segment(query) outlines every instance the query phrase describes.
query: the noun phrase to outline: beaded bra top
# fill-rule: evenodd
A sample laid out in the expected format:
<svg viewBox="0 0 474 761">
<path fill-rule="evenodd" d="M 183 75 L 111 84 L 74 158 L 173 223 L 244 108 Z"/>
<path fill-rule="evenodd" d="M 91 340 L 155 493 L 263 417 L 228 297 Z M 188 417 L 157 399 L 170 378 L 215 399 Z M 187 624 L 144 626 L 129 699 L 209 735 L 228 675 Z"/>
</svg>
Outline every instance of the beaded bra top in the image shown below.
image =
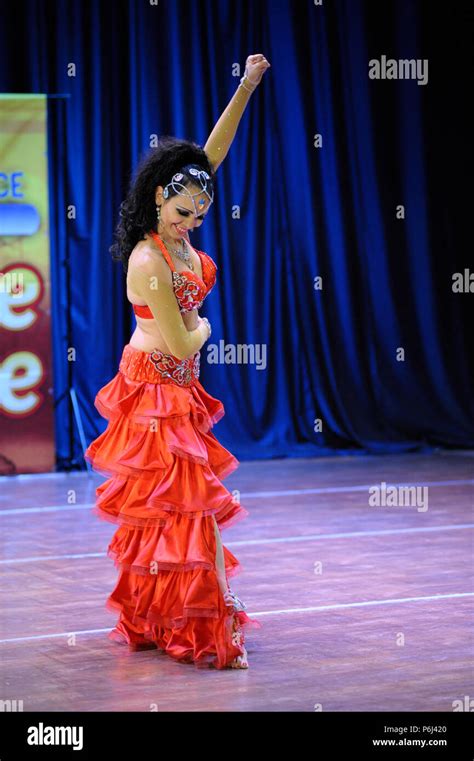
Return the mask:
<svg viewBox="0 0 474 761">
<path fill-rule="evenodd" d="M 187 312 L 201 307 L 204 300 L 215 284 L 217 267 L 212 258 L 204 252 L 196 249 L 201 262 L 203 279 L 191 270 L 177 272 L 169 253 L 160 237 L 153 231 L 149 232 L 160 248 L 171 270 L 173 287 L 181 312 Z M 132 304 L 134 313 L 140 317 L 153 319 L 153 313 L 148 305 L 142 305 Z"/>
</svg>

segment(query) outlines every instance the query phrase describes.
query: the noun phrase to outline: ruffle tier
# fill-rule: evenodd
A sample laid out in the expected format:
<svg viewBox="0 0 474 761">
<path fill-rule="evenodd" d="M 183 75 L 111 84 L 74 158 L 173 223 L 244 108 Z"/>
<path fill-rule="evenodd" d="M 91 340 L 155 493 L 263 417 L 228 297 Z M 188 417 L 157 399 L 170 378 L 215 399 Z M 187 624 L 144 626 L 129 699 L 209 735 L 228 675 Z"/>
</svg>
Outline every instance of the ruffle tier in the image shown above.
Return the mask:
<svg viewBox="0 0 474 761">
<path fill-rule="evenodd" d="M 109 478 L 96 489 L 96 502 L 93 512 L 102 519 L 119 525 L 106 551 L 119 569 L 119 581 L 106 603 L 106 609 L 120 612 L 119 621 L 108 637 L 127 644 L 133 650 L 157 647 L 175 659 L 201 666 L 225 667 L 242 651 L 245 627 L 261 628 L 261 623 L 225 605 L 219 586 L 216 569 L 216 541 L 214 519 L 220 530 L 247 516 L 248 512 L 220 481 L 238 467 L 239 461 L 212 435 L 211 428 L 224 414 L 223 403 L 208 394 L 197 379 L 188 387 L 159 381 L 147 354 L 127 345 L 124 350 L 119 373 L 96 394 L 95 406 L 108 423 L 106 430 L 88 446 L 85 455 L 93 469 Z M 231 577 L 242 570 L 238 559 L 223 545 L 226 576 Z"/>
<path fill-rule="evenodd" d="M 237 656 L 241 655 L 247 628 L 261 628 L 261 624 L 243 611 L 235 613 L 231 607 L 226 606 L 218 585 L 215 571 L 198 568 L 184 572 L 160 570 L 155 576 L 136 574 L 122 568 L 115 588 L 106 602 L 106 609 L 120 613 L 118 622 L 108 636 L 113 640 L 126 645 L 133 651 L 157 648 L 178 661 L 202 667 L 226 668 Z"/>
</svg>

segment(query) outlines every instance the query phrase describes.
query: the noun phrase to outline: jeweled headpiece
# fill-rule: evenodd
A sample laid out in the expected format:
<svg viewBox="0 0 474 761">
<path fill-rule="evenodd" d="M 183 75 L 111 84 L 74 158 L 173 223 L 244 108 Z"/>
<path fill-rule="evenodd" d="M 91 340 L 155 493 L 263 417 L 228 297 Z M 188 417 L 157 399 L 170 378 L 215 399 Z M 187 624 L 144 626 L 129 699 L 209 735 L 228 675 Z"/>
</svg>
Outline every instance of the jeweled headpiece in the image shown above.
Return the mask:
<svg viewBox="0 0 474 761">
<path fill-rule="evenodd" d="M 204 192 L 212 204 L 213 200 L 214 194 L 212 187 L 210 175 L 197 164 L 189 164 L 173 175 L 172 179 L 165 187 L 163 191 L 163 196 L 166 200 L 169 195 L 169 187 L 171 186 L 176 193 L 182 195 L 188 195 L 192 200 L 196 215 L 199 215 L 199 211 L 194 200 L 194 196 L 200 195 Z M 189 189 L 181 181 L 183 180 L 185 171 L 189 173 L 193 178 L 193 183 L 201 189 L 196 193 L 191 193 Z M 205 204 L 205 199 L 200 199 L 198 202 L 199 208 Z"/>
</svg>

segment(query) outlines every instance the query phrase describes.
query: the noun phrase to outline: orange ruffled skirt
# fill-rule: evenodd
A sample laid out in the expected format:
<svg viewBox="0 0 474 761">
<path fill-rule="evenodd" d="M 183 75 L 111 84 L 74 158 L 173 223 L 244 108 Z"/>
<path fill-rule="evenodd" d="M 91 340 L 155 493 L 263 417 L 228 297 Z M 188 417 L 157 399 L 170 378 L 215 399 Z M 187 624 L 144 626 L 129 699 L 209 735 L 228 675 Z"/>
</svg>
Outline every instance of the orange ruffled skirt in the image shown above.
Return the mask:
<svg viewBox="0 0 474 761">
<path fill-rule="evenodd" d="M 108 423 L 106 430 L 88 446 L 85 456 L 94 470 L 109 478 L 96 489 L 96 503 L 92 513 L 105 520 L 119 525 L 106 551 L 120 571 L 117 584 L 105 603 L 106 609 L 120 613 L 116 626 L 107 637 L 128 645 L 131 650 L 159 648 L 178 661 L 192 663 L 199 667 L 226 668 L 242 651 L 247 627 L 261 628 L 261 623 L 226 604 L 219 586 L 216 565 L 216 542 L 214 518 L 220 530 L 247 516 L 247 512 L 220 481 L 237 468 L 240 462 L 217 441 L 210 428 L 225 414 L 222 402 L 208 394 L 198 380 L 200 352 L 184 361 L 160 352 L 146 353 L 127 344 L 124 348 L 118 374 L 96 394 L 95 406 Z M 223 545 L 226 578 L 243 570 L 238 559 Z"/>
</svg>

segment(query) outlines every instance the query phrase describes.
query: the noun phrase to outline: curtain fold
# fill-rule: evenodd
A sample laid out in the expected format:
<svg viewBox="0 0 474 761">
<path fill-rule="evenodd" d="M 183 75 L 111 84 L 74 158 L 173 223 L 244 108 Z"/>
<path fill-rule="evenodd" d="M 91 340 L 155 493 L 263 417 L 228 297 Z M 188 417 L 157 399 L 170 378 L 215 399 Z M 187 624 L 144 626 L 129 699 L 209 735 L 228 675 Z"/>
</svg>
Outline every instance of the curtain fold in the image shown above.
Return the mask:
<svg viewBox="0 0 474 761">
<path fill-rule="evenodd" d="M 117 373 L 119 358 L 135 327 L 121 266 L 112 261 L 108 249 L 131 172 L 154 136 L 170 134 L 204 143 L 239 82 L 232 69 L 252 53 L 263 52 L 272 65 L 248 105 L 230 152 L 218 171 L 216 196 L 210 216 L 190 240 L 217 261 L 218 283 L 202 309 L 213 325 L 212 339 L 201 350 L 202 381 L 206 389 L 225 403 L 226 415 L 219 424 L 219 440 L 240 459 L 399 452 L 439 447 L 473 447 L 474 441 L 472 334 L 467 329 L 472 294 L 452 292 L 452 275 L 468 266 L 464 228 L 470 214 L 463 181 L 471 143 L 472 125 L 461 83 L 471 57 L 460 30 L 469 20 L 469 8 L 403 0 L 380 3 L 340 0 L 322 5 L 284 0 L 232 3 L 227 0 L 175 0 L 154 5 L 131 0 L 83 2 L 25 0 L 3 8 L 0 32 L 0 91 L 62 93 L 69 97 L 49 100 L 49 127 L 55 396 L 58 400 L 72 382 L 77 393 L 88 442 L 106 426 L 93 406 L 96 391 Z M 369 60 L 380 57 L 429 60 L 429 80 L 425 86 L 411 80 L 369 79 Z M 64 398 L 57 407 L 56 432 L 59 466 L 71 459 L 85 468 L 78 434 Z M 208 347 L 243 344 L 266 349 L 266 365 L 208 363 Z M 67 243 L 70 263 L 70 336 L 64 266 Z M 73 369 L 68 364 L 67 346 L 77 349 Z M 400 205 L 406 210 L 404 220 L 396 217 Z"/>
</svg>

